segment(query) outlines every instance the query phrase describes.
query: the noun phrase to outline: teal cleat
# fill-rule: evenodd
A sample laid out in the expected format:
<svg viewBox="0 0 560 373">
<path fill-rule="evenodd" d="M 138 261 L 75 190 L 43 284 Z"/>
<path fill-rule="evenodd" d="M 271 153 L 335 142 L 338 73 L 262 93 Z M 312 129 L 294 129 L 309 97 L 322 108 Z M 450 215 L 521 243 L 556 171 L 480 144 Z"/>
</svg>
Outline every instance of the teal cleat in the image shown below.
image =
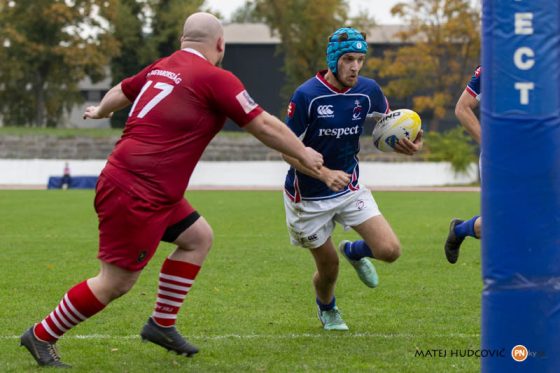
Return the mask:
<svg viewBox="0 0 560 373">
<path fill-rule="evenodd" d="M 318 317 L 322 324 L 324 329 L 327 330 L 345 331 L 350 330 L 346 324 L 343 320 L 341 316 L 340 312 L 336 306 L 330 310 L 324 311 L 318 310 Z"/>
<path fill-rule="evenodd" d="M 377 287 L 379 283 L 379 278 L 374 265 L 369 259 L 365 257 L 358 260 L 353 260 L 347 257 L 344 249 L 347 243 L 351 243 L 347 239 L 340 242 L 338 247 L 339 251 L 354 268 L 356 271 L 361 281 L 367 286 L 371 288 Z"/>
</svg>

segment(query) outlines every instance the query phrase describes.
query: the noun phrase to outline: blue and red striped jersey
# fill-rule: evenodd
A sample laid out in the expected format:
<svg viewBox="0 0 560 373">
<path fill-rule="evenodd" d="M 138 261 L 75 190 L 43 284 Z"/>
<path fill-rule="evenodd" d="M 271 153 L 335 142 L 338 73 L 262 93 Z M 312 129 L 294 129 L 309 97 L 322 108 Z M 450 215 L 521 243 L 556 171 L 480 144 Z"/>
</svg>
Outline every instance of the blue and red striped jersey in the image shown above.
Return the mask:
<svg viewBox="0 0 560 373">
<path fill-rule="evenodd" d="M 285 181 L 285 191 L 294 201 L 328 199 L 347 193 L 358 188 L 359 167 L 358 162 L 358 153 L 360 149 L 359 138 L 362 133 L 366 117 L 380 117 L 389 111 L 389 104 L 380 87 L 375 80 L 360 76 L 356 84 L 352 87 L 340 90 L 328 83 L 324 77 L 326 69 L 299 86 L 294 93 L 289 104 L 286 120 L 287 125 L 303 142 L 307 146 L 311 147 L 322 154 L 324 158 L 324 166 L 334 170 L 342 170 L 352 175 L 351 183 L 343 190 L 338 192 L 333 192 L 321 181 L 297 171 L 292 166 L 287 174 Z"/>
</svg>

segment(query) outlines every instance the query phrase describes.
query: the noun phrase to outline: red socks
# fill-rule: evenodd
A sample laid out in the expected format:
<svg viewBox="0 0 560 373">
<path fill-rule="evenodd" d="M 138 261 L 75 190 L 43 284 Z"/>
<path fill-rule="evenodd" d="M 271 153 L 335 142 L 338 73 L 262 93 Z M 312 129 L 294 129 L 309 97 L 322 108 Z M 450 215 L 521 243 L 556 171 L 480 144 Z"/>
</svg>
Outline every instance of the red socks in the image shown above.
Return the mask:
<svg viewBox="0 0 560 373">
<path fill-rule="evenodd" d="M 151 317 L 159 325 L 165 327 L 170 327 L 175 325 L 178 312 L 185 298 L 190 290 L 201 267 L 190 263 L 173 260 L 167 258 L 163 264 L 159 277 L 159 284 L 155 309 Z"/>
<path fill-rule="evenodd" d="M 37 338 L 45 342 L 54 343 L 67 331 L 99 312 L 105 307 L 95 296 L 89 287 L 86 280 L 73 287 L 68 291 L 55 309 L 39 323 L 34 326 L 34 333 Z M 155 309 L 151 317 L 159 326 L 170 327 L 175 325 L 178 312 L 200 269 L 200 266 L 184 262 L 166 259 L 162 267 L 159 277 L 159 284 Z"/>
<path fill-rule="evenodd" d="M 81 322 L 86 320 L 100 311 L 105 307 L 95 296 L 87 284 L 87 281 L 83 281 L 70 289 L 64 296 L 57 307 L 46 317 L 40 323 L 35 325 L 34 330 L 35 336 L 41 340 L 47 342 L 54 343 L 66 332 Z"/>
</svg>

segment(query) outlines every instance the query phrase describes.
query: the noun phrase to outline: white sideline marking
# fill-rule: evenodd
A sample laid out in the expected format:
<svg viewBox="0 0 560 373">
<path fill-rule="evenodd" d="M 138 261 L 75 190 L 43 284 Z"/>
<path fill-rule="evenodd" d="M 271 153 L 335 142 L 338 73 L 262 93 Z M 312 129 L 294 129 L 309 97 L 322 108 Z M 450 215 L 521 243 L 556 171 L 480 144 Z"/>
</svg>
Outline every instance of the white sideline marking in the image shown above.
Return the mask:
<svg viewBox="0 0 560 373">
<path fill-rule="evenodd" d="M 411 334 L 401 334 L 365 333 L 347 333 L 341 332 L 329 333 L 326 332 L 318 334 L 305 333 L 295 334 L 251 334 L 245 335 L 233 334 L 206 336 L 195 336 L 185 335 L 185 337 L 191 340 L 211 340 L 234 339 L 248 340 L 253 339 L 289 339 L 312 338 L 382 338 L 386 339 L 399 338 L 423 338 L 427 337 L 436 338 L 475 338 L 480 337 L 480 334 L 466 334 L 462 333 L 417 335 Z M 65 339 L 75 339 L 96 340 L 111 339 L 120 340 L 137 339 L 141 337 L 138 334 L 134 335 L 120 336 L 95 334 L 89 335 L 73 335 L 62 337 Z M 13 335 L 11 336 L 0 336 L 0 340 L 17 339 L 21 337 Z"/>
</svg>

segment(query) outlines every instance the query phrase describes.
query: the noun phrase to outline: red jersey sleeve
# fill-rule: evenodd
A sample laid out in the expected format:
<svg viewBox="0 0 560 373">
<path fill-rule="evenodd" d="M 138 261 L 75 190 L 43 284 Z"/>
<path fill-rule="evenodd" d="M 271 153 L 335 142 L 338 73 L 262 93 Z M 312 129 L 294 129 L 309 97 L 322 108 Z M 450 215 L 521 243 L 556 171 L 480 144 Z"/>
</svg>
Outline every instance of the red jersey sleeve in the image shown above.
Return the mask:
<svg viewBox="0 0 560 373">
<path fill-rule="evenodd" d="M 147 66 L 135 75 L 127 78 L 121 81 L 121 88 L 124 94 L 129 100 L 129 101 L 134 102 L 136 98 L 139 94 L 142 88 L 146 82 L 146 77 L 147 75 L 161 59 L 159 59 Z"/>
<path fill-rule="evenodd" d="M 240 80 L 230 72 L 222 69 L 217 69 L 215 74 L 213 74 L 209 77 L 208 82 L 210 89 L 211 100 L 214 107 L 242 127 L 246 125 L 257 116 L 264 111 L 251 97 Z"/>
</svg>

